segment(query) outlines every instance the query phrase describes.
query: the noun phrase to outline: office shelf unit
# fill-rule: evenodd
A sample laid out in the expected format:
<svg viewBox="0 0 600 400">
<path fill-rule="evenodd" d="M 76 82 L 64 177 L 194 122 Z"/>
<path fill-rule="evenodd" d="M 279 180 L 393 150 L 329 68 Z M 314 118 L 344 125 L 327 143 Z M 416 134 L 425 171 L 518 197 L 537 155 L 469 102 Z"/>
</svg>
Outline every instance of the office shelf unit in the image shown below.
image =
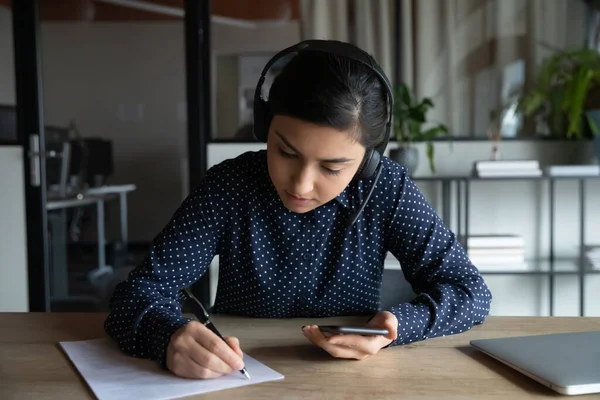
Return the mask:
<svg viewBox="0 0 600 400">
<path fill-rule="evenodd" d="M 547 257 L 528 261 L 532 268 L 522 271 L 509 270 L 501 271 L 481 271 L 481 275 L 492 275 L 537 276 L 549 278 L 549 309 L 550 315 L 554 315 L 554 301 L 557 276 L 577 276 L 579 289 L 579 316 L 585 316 L 585 277 L 594 274 L 600 274 L 600 270 L 595 270 L 585 267 L 585 236 L 586 218 L 585 214 L 586 200 L 586 186 L 590 180 L 600 182 L 600 176 L 580 176 L 556 177 L 552 176 L 530 177 L 506 177 L 484 178 L 473 176 L 412 177 L 416 184 L 420 181 L 427 182 L 438 182 L 441 186 L 442 192 L 441 217 L 446 225 L 452 228 L 452 187 L 456 187 L 455 203 L 457 222 L 454 232 L 459 237 L 464 248 L 468 253 L 467 239 L 469 235 L 470 221 L 470 194 L 473 183 L 481 182 L 489 183 L 507 181 L 530 181 L 539 183 L 546 182 L 548 187 L 549 203 L 548 211 L 549 225 L 549 249 Z M 577 257 L 571 258 L 557 258 L 555 248 L 555 229 L 556 187 L 559 181 L 576 181 L 578 185 L 577 193 L 579 204 L 579 253 Z M 600 204 L 600 200 L 595 203 Z"/>
</svg>

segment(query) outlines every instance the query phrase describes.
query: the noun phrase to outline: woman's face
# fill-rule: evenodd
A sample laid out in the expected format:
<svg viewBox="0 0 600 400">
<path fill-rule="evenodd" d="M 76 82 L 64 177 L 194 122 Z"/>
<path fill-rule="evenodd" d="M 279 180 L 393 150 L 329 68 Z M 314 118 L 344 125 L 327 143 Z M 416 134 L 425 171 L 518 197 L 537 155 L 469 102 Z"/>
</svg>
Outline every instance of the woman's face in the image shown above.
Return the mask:
<svg viewBox="0 0 600 400">
<path fill-rule="evenodd" d="M 268 136 L 267 146 L 268 166 L 270 177 L 284 205 L 290 210 L 297 213 L 304 213 L 330 201 L 342 192 L 355 175 L 364 157 L 365 149 L 360 143 L 354 140 L 349 132 L 316 125 L 291 117 L 277 115 L 272 120 Z"/>
</svg>

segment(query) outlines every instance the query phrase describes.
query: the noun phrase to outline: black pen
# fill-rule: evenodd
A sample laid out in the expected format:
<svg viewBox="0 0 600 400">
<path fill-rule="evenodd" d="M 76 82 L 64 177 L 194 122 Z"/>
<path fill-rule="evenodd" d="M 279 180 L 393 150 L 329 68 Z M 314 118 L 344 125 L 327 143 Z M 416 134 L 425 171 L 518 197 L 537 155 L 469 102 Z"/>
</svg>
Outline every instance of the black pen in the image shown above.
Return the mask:
<svg viewBox="0 0 600 400">
<path fill-rule="evenodd" d="M 183 301 L 188 300 L 193 309 L 193 312 L 200 322 L 214 333 L 219 337 L 225 341 L 223 337 L 209 318 L 208 313 L 199 300 L 186 288 L 179 291 L 180 297 Z M 240 370 L 240 371 L 247 379 L 251 379 L 245 367 Z"/>
</svg>

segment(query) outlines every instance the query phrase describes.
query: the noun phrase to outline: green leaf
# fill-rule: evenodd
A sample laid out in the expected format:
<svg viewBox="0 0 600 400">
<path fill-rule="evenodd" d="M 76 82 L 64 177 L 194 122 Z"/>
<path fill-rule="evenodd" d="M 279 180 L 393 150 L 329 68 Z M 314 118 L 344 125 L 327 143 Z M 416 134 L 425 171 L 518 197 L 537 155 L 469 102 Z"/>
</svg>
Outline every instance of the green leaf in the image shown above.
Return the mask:
<svg viewBox="0 0 600 400">
<path fill-rule="evenodd" d="M 427 108 L 432 108 L 434 105 L 431 99 L 429 98 L 424 98 L 421 103 L 422 105 L 427 106 L 429 107 Z"/>
<path fill-rule="evenodd" d="M 565 50 L 554 48 L 546 43 L 540 44 L 553 52 L 551 56 L 545 58 L 537 72 L 536 77 L 530 90 L 520 96 L 516 111 L 526 116 L 541 114 L 554 134 L 565 135 L 565 129 L 567 138 L 581 137 L 582 127 L 584 121 L 585 108 L 590 88 L 600 83 L 600 53 L 594 49 L 581 47 Z"/>
<path fill-rule="evenodd" d="M 446 132 L 447 134 L 447 128 L 442 125 L 438 125 L 440 126 L 433 127 L 424 131 L 421 135 L 424 141 L 425 140 L 432 140 L 439 136 L 440 134 Z"/>
<path fill-rule="evenodd" d="M 414 140 L 418 140 L 421 126 L 421 122 L 413 120 L 408 120 L 407 123 L 411 138 Z"/>
<path fill-rule="evenodd" d="M 400 92 L 401 97 L 400 98 L 402 99 L 403 103 L 409 106 L 412 105 L 412 101 L 410 93 L 406 85 L 401 85 L 400 89 L 401 93 Z"/>
<path fill-rule="evenodd" d="M 526 96 L 522 102 L 521 105 L 523 112 L 527 117 L 535 113 L 543 105 L 546 96 L 542 93 L 537 91 L 533 91 Z"/>
<path fill-rule="evenodd" d="M 559 56 L 555 56 L 547 59 L 543 62 L 535 86 L 539 91 L 543 92 L 547 92 L 550 88 L 557 73 L 558 68 L 561 62 L 561 58 Z"/>
<path fill-rule="evenodd" d="M 434 148 L 433 144 L 434 143 L 428 142 L 426 146 L 426 151 L 429 162 L 430 170 L 434 173 L 436 172 L 434 158 Z"/>
<path fill-rule="evenodd" d="M 566 137 L 581 136 L 581 126 L 583 113 L 583 109 L 589 87 L 589 83 L 592 77 L 592 72 L 587 69 L 579 68 L 574 76 L 573 85 L 570 89 L 571 93 L 570 103 L 567 105 L 567 109 L 569 117 L 569 125 Z"/>
<path fill-rule="evenodd" d="M 417 106 L 416 105 L 416 109 L 424 115 L 428 112 L 430 108 L 432 108 L 429 104 L 425 103 L 422 103 Z"/>
<path fill-rule="evenodd" d="M 426 118 L 425 117 L 425 113 L 421 110 L 417 108 L 413 108 L 408 111 L 408 118 L 422 123 L 425 122 Z"/>
<path fill-rule="evenodd" d="M 551 95 L 554 103 L 552 104 L 557 105 L 558 102 L 559 107 L 560 105 L 560 110 L 567 111 L 569 107 L 573 100 L 572 100 L 575 94 L 574 89 L 575 85 L 570 84 L 564 86 L 562 90 L 563 95 L 562 100 L 559 99 L 555 92 Z"/>
</svg>

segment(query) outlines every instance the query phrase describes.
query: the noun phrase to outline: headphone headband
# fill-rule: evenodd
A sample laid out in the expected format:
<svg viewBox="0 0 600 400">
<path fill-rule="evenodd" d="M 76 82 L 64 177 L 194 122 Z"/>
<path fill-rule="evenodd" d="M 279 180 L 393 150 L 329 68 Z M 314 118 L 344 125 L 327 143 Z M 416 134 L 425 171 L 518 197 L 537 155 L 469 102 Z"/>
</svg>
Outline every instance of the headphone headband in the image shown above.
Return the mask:
<svg viewBox="0 0 600 400">
<path fill-rule="evenodd" d="M 262 96 L 262 87 L 267 73 L 273 64 L 290 54 L 311 51 L 315 51 L 339 55 L 356 61 L 366 66 L 376 74 L 386 90 L 388 110 L 388 120 L 386 124 L 384 139 L 376 145 L 375 149 L 381 157 L 389 141 L 391 132 L 393 109 L 393 90 L 390 82 L 386 75 L 371 56 L 366 52 L 351 44 L 339 41 L 331 40 L 320 40 L 314 39 L 303 41 L 280 51 L 268 61 L 263 69 L 255 91 L 254 102 L 255 109 L 265 102 Z M 256 120 L 262 116 L 255 113 L 255 128 L 256 136 L 262 139 L 266 138 L 266 132 L 261 132 L 261 129 L 268 129 L 268 126 L 264 126 Z"/>
</svg>

